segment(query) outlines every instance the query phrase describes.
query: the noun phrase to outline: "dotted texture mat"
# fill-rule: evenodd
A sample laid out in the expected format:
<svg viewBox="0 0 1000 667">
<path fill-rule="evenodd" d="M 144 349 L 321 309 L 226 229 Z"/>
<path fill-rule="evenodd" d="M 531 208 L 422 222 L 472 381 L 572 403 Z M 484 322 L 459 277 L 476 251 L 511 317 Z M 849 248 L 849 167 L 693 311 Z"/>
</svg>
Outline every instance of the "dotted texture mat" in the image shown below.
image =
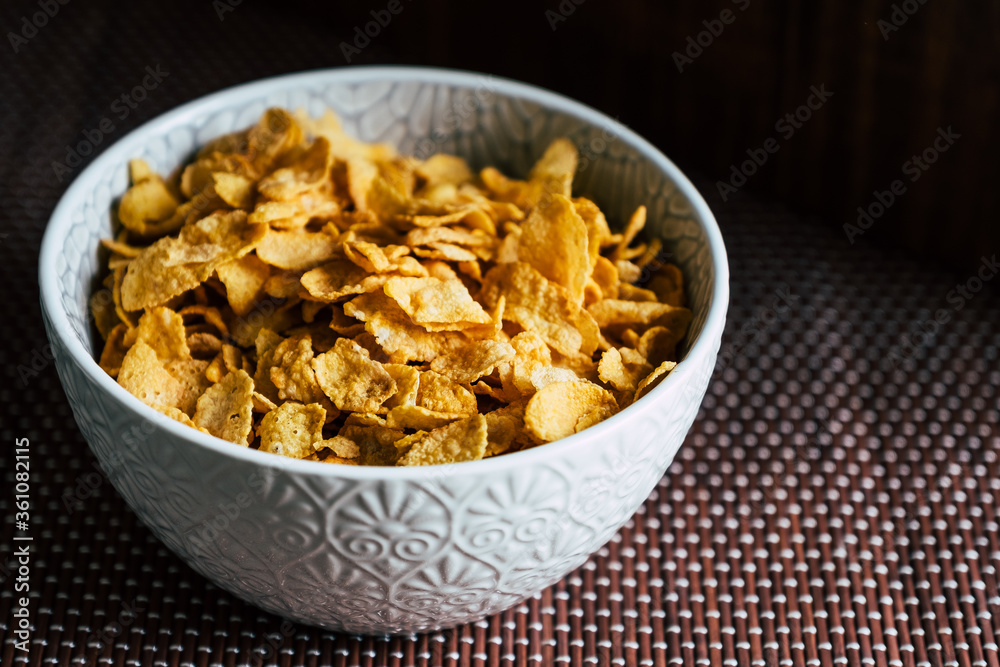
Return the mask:
<svg viewBox="0 0 1000 667">
<path fill-rule="evenodd" d="M 718 369 L 696 424 L 668 473 L 632 521 L 583 567 L 525 604 L 477 624 L 431 635 L 385 639 L 336 635 L 283 622 L 219 591 L 157 543 L 102 478 L 76 427 L 47 354 L 37 301 L 36 254 L 47 217 L 78 165 L 60 182 L 56 164 L 107 116 L 113 120 L 109 143 L 147 118 L 203 93 L 260 76 L 339 62 L 302 47 L 261 53 L 221 27 L 212 3 L 204 2 L 167 16 L 146 16 L 122 3 L 69 3 L 0 67 L 0 282 L 0 444 L 0 665 L 448 665 L 519 664 L 622 665 L 1000 665 L 997 640 L 1000 594 L 997 589 L 1000 422 L 1000 300 L 994 283 L 936 269 L 876 250 L 746 197 L 724 204 L 712 199 L 730 251 L 733 299 Z M 25 436 L 32 442 L 32 636 L 29 655 L 14 650 L 13 442 Z M 159 62 L 171 74 L 122 120 L 110 104 Z M 34 2 L 6 4 L 0 22 L 4 32 L 38 9 Z M 230 18 L 260 29 L 272 20 L 237 6 Z M 277 45 L 291 41 L 300 25 L 275 24 Z M 303 43 L 315 48 L 322 36 L 307 32 Z M 225 55 L 225 75 L 211 73 Z M 66 505 L 67 491 L 81 501 Z"/>
</svg>

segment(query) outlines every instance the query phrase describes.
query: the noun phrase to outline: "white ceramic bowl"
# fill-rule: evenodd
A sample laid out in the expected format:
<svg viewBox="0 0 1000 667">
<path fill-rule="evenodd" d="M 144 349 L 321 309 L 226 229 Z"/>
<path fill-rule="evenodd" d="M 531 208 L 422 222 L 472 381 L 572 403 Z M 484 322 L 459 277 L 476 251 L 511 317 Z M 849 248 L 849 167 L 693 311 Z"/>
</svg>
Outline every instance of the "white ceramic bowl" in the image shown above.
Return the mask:
<svg viewBox="0 0 1000 667">
<path fill-rule="evenodd" d="M 147 527 L 185 562 L 219 586 L 269 612 L 327 629 L 366 633 L 416 632 L 448 627 L 502 611 L 553 583 L 581 564 L 628 520 L 664 473 L 693 422 L 714 367 L 728 303 L 728 269 L 722 237 L 710 210 L 687 178 L 654 147 L 622 125 L 581 104 L 537 88 L 484 75 L 434 69 L 377 67 L 329 70 L 279 77 L 225 90 L 190 103 L 145 124 L 104 151 L 70 186 L 52 215 L 40 254 L 41 303 L 57 369 L 80 429 L 116 489 Z M 230 444 L 177 423 L 139 402 L 99 368 L 86 302 L 99 274 L 98 240 L 111 236 L 111 206 L 127 187 L 127 160 L 141 156 L 162 173 L 174 169 L 211 137 L 253 124 L 266 107 L 305 108 L 315 116 L 328 106 L 338 113 L 348 130 L 363 140 L 393 142 L 400 150 L 424 156 L 441 151 L 463 155 L 476 166 L 494 164 L 523 175 L 554 137 L 569 136 L 580 148 L 581 166 L 573 192 L 594 198 L 612 221 L 624 221 L 639 203 L 648 205 L 651 233 L 659 235 L 685 274 L 694 318 L 679 366 L 646 397 L 604 422 L 561 441 L 489 460 L 426 468 L 349 467 L 288 459 Z"/>
</svg>

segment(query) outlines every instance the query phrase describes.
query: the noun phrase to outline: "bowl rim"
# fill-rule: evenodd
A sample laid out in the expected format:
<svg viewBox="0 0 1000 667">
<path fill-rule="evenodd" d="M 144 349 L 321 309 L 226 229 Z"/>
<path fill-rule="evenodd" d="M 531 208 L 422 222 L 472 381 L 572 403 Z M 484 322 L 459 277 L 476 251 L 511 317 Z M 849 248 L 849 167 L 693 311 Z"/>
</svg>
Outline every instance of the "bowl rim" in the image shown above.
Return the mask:
<svg viewBox="0 0 1000 667">
<path fill-rule="evenodd" d="M 440 68 L 396 65 L 325 68 L 264 78 L 222 89 L 195 99 L 146 121 L 107 147 L 71 182 L 55 207 L 46 227 L 39 252 L 39 289 L 41 305 L 51 324 L 48 333 L 57 337 L 78 368 L 110 396 L 165 431 L 192 444 L 241 461 L 287 472 L 365 480 L 426 481 L 461 473 L 468 475 L 498 473 L 572 456 L 571 450 L 589 441 L 599 441 L 656 405 L 657 398 L 689 379 L 683 368 L 713 353 L 714 340 L 721 337 L 729 301 L 729 272 L 726 250 L 718 224 L 707 203 L 685 174 L 652 144 L 621 123 L 587 105 L 543 88 L 487 73 Z M 383 79 L 395 82 L 415 82 L 473 88 L 485 78 L 496 85 L 496 94 L 527 100 L 609 130 L 653 162 L 689 201 L 706 235 L 715 276 L 710 306 L 699 336 L 677 368 L 640 400 L 607 419 L 576 434 L 526 450 L 481 460 L 431 466 L 404 467 L 335 465 L 280 456 L 240 446 L 186 426 L 147 405 L 121 387 L 100 365 L 73 332 L 67 312 L 62 307 L 56 265 L 66 231 L 73 221 L 72 211 L 97 184 L 98 177 L 134 156 L 148 133 L 165 134 L 173 127 L 197 124 L 193 121 L 210 113 L 213 106 L 265 99 L 271 93 L 332 84 L 358 84 Z"/>
</svg>

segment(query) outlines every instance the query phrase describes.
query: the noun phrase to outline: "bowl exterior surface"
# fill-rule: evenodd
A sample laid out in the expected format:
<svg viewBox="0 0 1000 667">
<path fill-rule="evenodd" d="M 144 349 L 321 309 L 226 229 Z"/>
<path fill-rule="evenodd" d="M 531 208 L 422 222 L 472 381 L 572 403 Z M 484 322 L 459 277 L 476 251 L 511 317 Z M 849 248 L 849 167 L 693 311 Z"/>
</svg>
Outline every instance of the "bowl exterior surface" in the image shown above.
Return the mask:
<svg viewBox="0 0 1000 667">
<path fill-rule="evenodd" d="M 504 610 L 560 579 L 613 536 L 647 497 L 671 461 L 695 417 L 714 367 L 723 325 L 718 317 L 705 327 L 710 306 L 726 293 L 699 214 L 689 201 L 697 196 L 688 182 L 671 179 L 647 149 L 618 135 L 629 132 L 594 112 L 545 92 L 483 76 L 436 70 L 382 69 L 319 72 L 270 80 L 220 93 L 177 110 L 129 135 L 86 169 L 58 207 L 46 239 L 54 265 L 42 267 L 43 315 L 59 375 L 80 429 L 113 485 L 147 527 L 188 564 L 217 585 L 269 612 L 326 629 L 365 633 L 417 632 L 452 626 Z M 701 341 L 669 378 L 647 397 L 604 423 L 575 436 L 571 449 L 554 443 L 550 454 L 518 453 L 524 464 L 439 466 L 410 477 L 351 476 L 321 465 L 287 465 L 264 454 L 249 456 L 236 446 L 206 447 L 202 436 L 152 411 L 124 392 L 86 356 L 94 348 L 86 303 L 98 270 L 98 240 L 111 235 L 110 207 L 127 186 L 127 160 L 144 156 L 159 171 L 171 171 L 209 138 L 250 125 L 271 105 L 305 109 L 314 115 L 333 107 L 349 131 L 365 141 L 385 141 L 422 156 L 441 151 L 465 155 L 475 167 L 494 163 L 523 174 L 553 137 L 568 136 L 581 148 L 581 167 L 576 191 L 592 195 L 612 219 L 623 220 L 641 202 L 687 278 L 695 317 L 690 338 Z"/>
</svg>

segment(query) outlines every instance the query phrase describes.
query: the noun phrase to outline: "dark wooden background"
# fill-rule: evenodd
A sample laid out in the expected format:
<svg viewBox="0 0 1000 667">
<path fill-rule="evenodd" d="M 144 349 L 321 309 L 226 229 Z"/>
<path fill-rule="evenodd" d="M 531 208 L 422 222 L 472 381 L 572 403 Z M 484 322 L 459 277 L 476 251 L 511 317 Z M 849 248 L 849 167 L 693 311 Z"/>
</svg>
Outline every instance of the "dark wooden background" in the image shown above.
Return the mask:
<svg viewBox="0 0 1000 667">
<path fill-rule="evenodd" d="M 998 250 L 998 69 L 1000 65 L 1000 4 L 994 0 L 859 0 L 855 1 L 765 0 L 547 0 L 541 3 L 473 2 L 466 0 L 398 0 L 403 8 L 360 53 L 352 53 L 352 64 L 407 63 L 478 70 L 538 84 L 578 99 L 614 116 L 654 142 L 681 166 L 713 182 L 729 178 L 731 168 L 773 136 L 781 147 L 735 197 L 750 191 L 838 227 L 856 220 L 858 206 L 867 206 L 896 179 L 904 179 L 908 189 L 864 235 L 862 241 L 891 245 L 965 270 Z M 286 71 L 289 60 L 304 69 L 347 65 L 342 46 L 390 0 L 325 3 L 306 1 L 201 0 L 152 4 L 101 0 L 71 0 L 41 31 L 14 57 L 7 45 L 5 69 L 27 65 L 70 28 L 97 42 L 115 43 L 124 31 L 147 30 L 131 60 L 89 62 L 92 74 L 66 85 L 92 85 L 97 120 L 105 103 L 146 64 L 160 61 L 183 77 L 204 78 L 198 94 L 217 90 L 220 80 L 234 84 Z M 962 137 L 914 184 L 902 172 L 902 164 L 932 143 L 939 127 L 950 127 Z M 774 131 L 776 122 L 805 102 L 811 86 L 824 86 L 834 95 L 789 139 Z M 735 19 L 679 73 L 674 56 L 727 9 Z M 160 23 L 216 24 L 216 39 L 178 42 L 176 31 L 166 36 L 146 27 Z M 16 30 L 22 17 L 38 10 L 35 1 L 10 0 L 3 9 L 2 30 Z M 878 21 L 891 21 L 894 4 L 917 10 L 885 38 Z M 136 124 L 168 108 L 156 100 L 143 106 L 122 125 Z M 714 207 L 727 206 L 714 192 L 705 192 Z"/>
</svg>

